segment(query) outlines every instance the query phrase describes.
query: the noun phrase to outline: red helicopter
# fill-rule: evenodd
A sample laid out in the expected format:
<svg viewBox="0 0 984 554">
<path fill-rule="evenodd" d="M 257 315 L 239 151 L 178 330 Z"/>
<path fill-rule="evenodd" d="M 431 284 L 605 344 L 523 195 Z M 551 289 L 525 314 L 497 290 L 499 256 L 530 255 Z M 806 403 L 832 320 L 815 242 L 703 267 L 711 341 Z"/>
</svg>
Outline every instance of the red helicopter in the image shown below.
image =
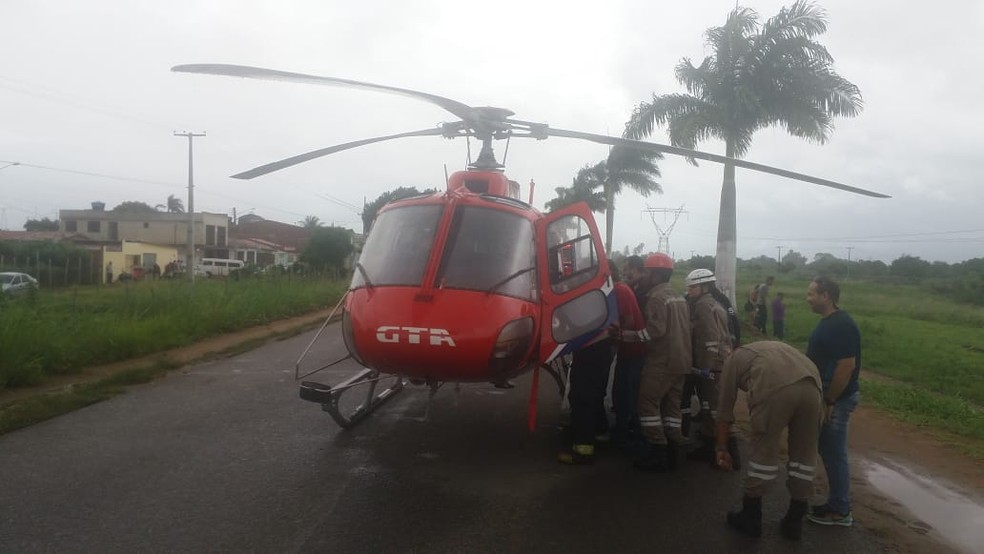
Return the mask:
<svg viewBox="0 0 984 554">
<path fill-rule="evenodd" d="M 300 398 L 321 404 L 339 425 L 348 429 L 402 389 L 407 382 L 429 385 L 431 396 L 447 382 L 490 382 L 508 388 L 510 378 L 539 367 L 548 371 L 562 388 L 563 357 L 597 336 L 617 320 L 612 281 L 598 228 L 587 205 L 580 203 L 545 215 L 519 198 L 519 185 L 507 178 L 493 152 L 492 141 L 516 138 L 545 139 L 552 136 L 582 139 L 612 146 L 637 148 L 742 167 L 871 196 L 885 196 L 834 182 L 737 159 L 659 144 L 554 128 L 549 125 L 511 119 L 515 112 L 497 107 L 475 107 L 428 93 L 356 81 L 227 64 L 176 65 L 172 71 L 352 87 L 403 95 L 436 104 L 460 119 L 437 127 L 360 140 L 298 155 L 237 174 L 233 178 L 250 179 L 323 156 L 380 141 L 416 136 L 473 137 L 482 142 L 481 154 L 466 168 L 447 177 L 446 191 L 393 202 L 382 208 L 370 230 L 348 291 L 297 362 L 295 376 L 300 380 L 351 357 L 366 368 L 347 380 L 333 385 L 309 381 L 300 382 Z M 340 307 L 344 340 L 350 355 L 301 375 L 300 365 Z M 364 402 L 348 414 L 342 413 L 338 402 L 345 392 L 358 385 L 369 386 Z M 539 371 L 534 371 L 530 409 L 530 427 L 534 424 Z M 390 383 L 377 395 L 378 383 Z"/>
</svg>

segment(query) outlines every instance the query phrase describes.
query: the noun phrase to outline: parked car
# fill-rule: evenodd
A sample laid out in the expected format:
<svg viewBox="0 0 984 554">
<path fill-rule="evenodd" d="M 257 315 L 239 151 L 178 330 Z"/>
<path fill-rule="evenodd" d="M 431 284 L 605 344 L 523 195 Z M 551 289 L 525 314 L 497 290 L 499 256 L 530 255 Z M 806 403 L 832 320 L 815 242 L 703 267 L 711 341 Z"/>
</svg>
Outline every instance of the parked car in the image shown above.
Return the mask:
<svg viewBox="0 0 984 554">
<path fill-rule="evenodd" d="M 26 294 L 30 291 L 39 287 L 38 281 L 28 274 L 16 272 L 2 272 L 0 275 L 0 290 L 3 294 L 13 296 Z"/>
</svg>

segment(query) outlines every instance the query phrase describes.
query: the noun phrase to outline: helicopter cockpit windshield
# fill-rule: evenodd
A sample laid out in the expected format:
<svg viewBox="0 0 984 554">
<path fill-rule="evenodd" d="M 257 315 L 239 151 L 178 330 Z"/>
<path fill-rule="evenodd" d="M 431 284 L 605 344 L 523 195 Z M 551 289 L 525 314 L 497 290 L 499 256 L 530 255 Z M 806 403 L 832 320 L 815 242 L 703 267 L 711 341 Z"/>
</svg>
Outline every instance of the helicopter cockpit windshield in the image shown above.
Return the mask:
<svg viewBox="0 0 984 554">
<path fill-rule="evenodd" d="M 500 210 L 471 206 L 460 206 L 454 213 L 449 236 L 436 277 L 436 287 L 485 291 L 532 300 L 536 299 L 536 271 L 533 227 L 530 221 L 520 216 Z"/>
<path fill-rule="evenodd" d="M 351 288 L 385 285 L 398 286 L 421 286 L 443 206 L 439 205 L 412 205 L 388 210 L 381 213 L 374 224 L 359 260 L 360 270 L 354 273 Z"/>
</svg>

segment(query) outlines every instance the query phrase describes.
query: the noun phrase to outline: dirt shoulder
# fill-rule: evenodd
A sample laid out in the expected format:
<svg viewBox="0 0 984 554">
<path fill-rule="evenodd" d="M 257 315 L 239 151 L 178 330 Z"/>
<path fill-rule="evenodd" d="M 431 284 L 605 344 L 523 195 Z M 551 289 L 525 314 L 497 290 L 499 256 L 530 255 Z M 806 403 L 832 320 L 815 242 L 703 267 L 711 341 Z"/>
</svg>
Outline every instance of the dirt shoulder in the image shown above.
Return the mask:
<svg viewBox="0 0 984 554">
<path fill-rule="evenodd" d="M 849 440 L 852 469 L 852 487 L 853 507 L 856 520 L 881 538 L 888 552 L 931 552 L 960 551 L 948 544 L 946 533 L 934 528 L 933 524 L 914 515 L 910 508 L 890 496 L 873 483 L 870 474 L 872 463 L 903 468 L 908 473 L 941 485 L 977 504 L 978 510 L 984 511 L 984 467 L 949 444 L 954 439 L 898 421 L 886 413 L 862 405 L 852 417 Z M 954 517 L 974 518 L 973 514 L 958 514 Z"/>
<path fill-rule="evenodd" d="M 947 545 L 942 534 L 931 525 L 912 514 L 906 507 L 878 489 L 868 477 L 871 462 L 886 463 L 907 468 L 914 474 L 929 476 L 981 505 L 984 494 L 984 469 L 981 464 L 954 448 L 952 438 L 898 421 L 885 413 L 864 405 L 864 401 L 852 418 L 849 442 L 852 465 L 852 492 L 855 517 L 859 524 L 879 536 L 886 552 L 935 552 L 958 551 Z M 248 345 L 315 327 L 327 318 L 329 309 L 225 335 L 163 353 L 87 369 L 81 374 L 53 379 L 42 386 L 0 391 L 0 406 L 28 397 L 64 389 L 75 384 L 97 380 L 123 370 L 148 366 L 163 361 L 180 365 L 235 351 Z"/>
</svg>

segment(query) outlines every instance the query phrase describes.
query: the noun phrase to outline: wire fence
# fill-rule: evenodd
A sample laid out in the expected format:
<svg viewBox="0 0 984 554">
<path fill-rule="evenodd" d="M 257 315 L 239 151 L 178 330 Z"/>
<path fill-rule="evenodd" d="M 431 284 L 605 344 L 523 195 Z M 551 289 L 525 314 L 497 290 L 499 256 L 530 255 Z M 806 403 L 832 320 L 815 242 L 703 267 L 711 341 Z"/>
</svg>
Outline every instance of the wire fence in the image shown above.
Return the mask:
<svg viewBox="0 0 984 554">
<path fill-rule="evenodd" d="M 76 285 L 88 285 L 101 283 L 101 264 L 96 261 L 94 256 L 87 253 L 78 255 L 57 257 L 46 256 L 42 257 L 41 252 L 36 252 L 32 255 L 17 256 L 0 254 L 0 272 L 15 272 L 26 273 L 37 279 L 42 287 L 58 287 Z"/>
</svg>

